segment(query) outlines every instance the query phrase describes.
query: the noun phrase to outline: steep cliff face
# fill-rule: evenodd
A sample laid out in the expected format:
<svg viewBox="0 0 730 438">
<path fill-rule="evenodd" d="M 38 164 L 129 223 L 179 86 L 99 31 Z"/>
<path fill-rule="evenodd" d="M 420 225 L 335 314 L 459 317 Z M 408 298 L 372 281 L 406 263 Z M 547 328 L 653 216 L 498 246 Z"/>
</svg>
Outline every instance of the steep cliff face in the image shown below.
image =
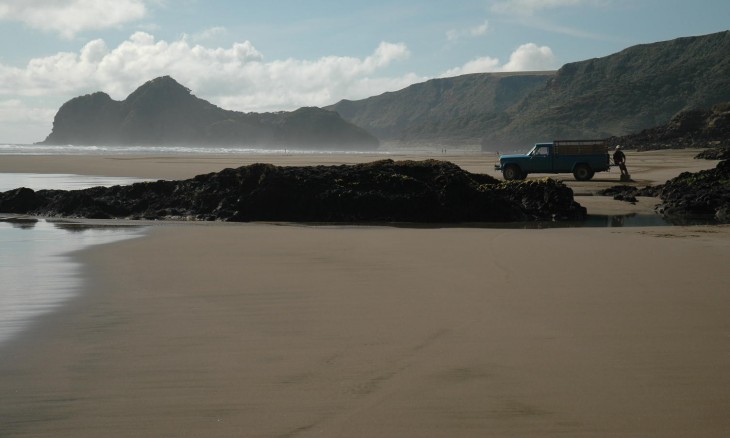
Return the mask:
<svg viewBox="0 0 730 438">
<path fill-rule="evenodd" d="M 105 139 L 109 139 L 111 143 L 118 141 L 119 133 L 118 123 L 120 108 L 120 103 L 111 99 L 110 95 L 100 92 L 74 98 L 62 105 L 55 117 L 53 131 L 43 143 L 50 144 L 95 144 L 106 143 Z"/>
<path fill-rule="evenodd" d="M 564 65 L 545 87 L 534 92 L 506 112 L 510 123 L 484 133 L 483 145 L 486 150 L 503 143 L 514 144 L 530 144 L 536 139 L 571 138 L 601 138 L 624 135 L 666 123 L 679 112 L 699 108 L 707 108 L 730 99 L 730 30 L 705 36 L 682 38 L 670 41 L 635 46 L 609 56 Z"/>
<path fill-rule="evenodd" d="M 379 141 L 364 130 L 344 120 L 335 113 L 317 108 L 303 108 L 298 111 L 260 114 L 254 113 L 243 113 L 225 110 L 195 96 L 186 88 L 168 76 L 148 81 L 122 101 L 115 101 L 104 93 L 96 93 L 75 98 L 64 104 L 57 113 L 51 134 L 45 139 L 44 144 L 109 145 L 217 145 L 255 147 L 277 147 L 346 150 L 371 150 L 378 147 Z"/>
<path fill-rule="evenodd" d="M 405 145 L 419 146 L 428 141 L 443 144 L 481 143 L 483 150 L 494 151 L 514 147 L 523 148 L 536 142 L 561 138 L 602 138 L 625 135 L 666 123 L 680 111 L 709 107 L 730 99 L 730 31 L 635 46 L 609 56 L 567 64 L 555 72 L 529 73 L 487 73 L 432 80 L 397 91 L 357 101 L 342 101 L 328 108 L 337 111 L 346 119 L 368 130 L 384 141 L 395 141 Z"/>
<path fill-rule="evenodd" d="M 504 112 L 532 92 L 544 86 L 555 72 L 522 73 L 495 73 L 473 74 L 456 77 L 435 79 L 408 87 L 404 89 L 357 101 L 344 100 L 326 108 L 337 112 L 345 119 L 366 129 L 384 141 L 401 141 L 407 143 L 420 143 L 426 141 L 440 141 L 446 143 L 478 143 L 489 123 L 503 124 Z"/>
</svg>

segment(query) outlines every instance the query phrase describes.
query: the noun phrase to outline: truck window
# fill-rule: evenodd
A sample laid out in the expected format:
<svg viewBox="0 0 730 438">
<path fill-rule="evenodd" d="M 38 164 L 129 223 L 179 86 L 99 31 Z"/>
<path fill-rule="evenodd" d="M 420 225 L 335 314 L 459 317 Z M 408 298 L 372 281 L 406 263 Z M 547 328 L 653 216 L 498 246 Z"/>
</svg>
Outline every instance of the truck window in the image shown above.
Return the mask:
<svg viewBox="0 0 730 438">
<path fill-rule="evenodd" d="M 544 146 L 536 146 L 533 151 L 533 156 L 541 156 L 543 157 L 548 155 L 549 151 L 548 147 Z"/>
</svg>

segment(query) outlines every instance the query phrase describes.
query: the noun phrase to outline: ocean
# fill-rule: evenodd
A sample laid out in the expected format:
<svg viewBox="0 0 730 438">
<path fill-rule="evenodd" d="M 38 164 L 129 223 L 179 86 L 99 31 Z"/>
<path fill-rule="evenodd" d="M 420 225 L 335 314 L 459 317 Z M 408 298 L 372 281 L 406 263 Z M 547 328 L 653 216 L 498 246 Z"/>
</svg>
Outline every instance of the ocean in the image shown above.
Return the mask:
<svg viewBox="0 0 730 438">
<path fill-rule="evenodd" d="M 37 145 L 0 144 L 0 155 L 134 155 L 153 155 L 157 154 L 172 155 L 234 155 L 238 154 L 253 155 L 282 154 L 302 154 L 311 155 L 350 154 L 354 155 L 365 154 L 389 155 L 390 153 L 399 151 L 342 151 L 328 150 L 316 151 L 303 149 L 271 148 L 264 149 L 243 147 L 171 146 L 90 146 L 64 145 L 55 146 Z M 409 152 L 414 153 L 411 148 Z"/>
</svg>

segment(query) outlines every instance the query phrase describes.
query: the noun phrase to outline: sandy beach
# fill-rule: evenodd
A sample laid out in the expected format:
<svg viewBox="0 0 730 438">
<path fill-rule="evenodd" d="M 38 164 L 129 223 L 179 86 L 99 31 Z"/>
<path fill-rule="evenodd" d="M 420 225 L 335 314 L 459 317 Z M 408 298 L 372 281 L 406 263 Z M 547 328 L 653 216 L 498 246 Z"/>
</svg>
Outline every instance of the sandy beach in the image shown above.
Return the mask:
<svg viewBox="0 0 730 438">
<path fill-rule="evenodd" d="M 418 228 L 284 224 L 163 223 L 150 225 L 145 237 L 91 248 L 78 254 L 89 281 L 78 297 L 0 351 L 0 437 L 201 437 L 531 437 L 554 436 L 589 437 L 726 437 L 730 432 L 730 305 L 728 261 L 730 254 L 730 226 L 519 229 L 452 227 Z M 181 178 L 261 161 L 284 165 L 343 163 L 421 157 L 369 155 L 92 157 L 1 157 L 0 172 L 70 173 L 153 178 Z M 692 160 L 696 151 L 629 153 L 629 169 L 638 185 L 659 184 L 680 173 L 714 167 L 715 161 Z M 617 170 L 580 184 L 561 174 L 591 214 L 622 214 L 651 211 L 657 200 L 643 198 L 635 205 L 591 195 L 600 188 L 618 184 Z M 494 155 L 456 154 L 432 157 L 451 160 L 468 171 L 493 174 Z"/>
</svg>

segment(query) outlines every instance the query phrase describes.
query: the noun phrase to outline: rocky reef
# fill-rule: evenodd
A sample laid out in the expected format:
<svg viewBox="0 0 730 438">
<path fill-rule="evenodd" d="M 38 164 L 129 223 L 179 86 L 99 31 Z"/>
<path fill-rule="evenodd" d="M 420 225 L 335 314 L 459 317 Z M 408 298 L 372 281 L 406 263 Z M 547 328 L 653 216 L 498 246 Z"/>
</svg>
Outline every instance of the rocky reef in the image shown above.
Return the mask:
<svg viewBox="0 0 730 438">
<path fill-rule="evenodd" d="M 614 200 L 618 200 L 633 203 L 637 202 L 636 196 L 651 197 L 655 197 L 660 196 L 664 185 L 656 186 L 648 186 L 641 188 L 629 185 L 618 185 L 598 191 L 598 194 L 604 196 L 612 196 Z"/>
<path fill-rule="evenodd" d="M 671 222 L 678 225 L 698 221 L 712 221 L 718 223 L 730 223 L 730 160 L 725 160 L 718 163 L 716 168 L 693 173 L 685 172 L 659 186 L 649 186 L 641 188 L 628 185 L 619 185 L 600 191 L 599 195 L 610 196 L 614 199 L 633 203 L 637 202 L 636 196 L 659 197 L 663 202 L 655 209 Z"/>
<path fill-rule="evenodd" d="M 490 176 L 470 173 L 450 162 L 434 160 L 404 161 L 383 160 L 365 164 L 330 166 L 281 167 L 268 164 L 256 164 L 197 176 L 188 180 L 144 182 L 127 186 L 99 187 L 74 191 L 17 189 L 0 193 L 0 212 L 32 215 L 89 218 L 167 219 L 188 220 L 332 222 L 418 222 L 423 223 L 498 222 L 553 220 L 580 220 L 586 218 L 586 209 L 574 201 L 572 190 L 560 182 L 548 179 L 522 182 L 502 182 Z"/>
<path fill-rule="evenodd" d="M 712 218 L 721 223 L 730 223 L 730 160 L 723 160 L 715 168 L 694 173 L 686 172 L 666 182 L 661 192 L 661 198 L 663 202 L 658 209 L 665 217 L 691 220 L 693 219 Z"/>
<path fill-rule="evenodd" d="M 622 185 L 603 190 L 600 194 L 619 200 L 636 203 L 636 196 L 659 196 L 663 202 L 656 210 L 671 222 L 677 224 L 690 223 L 697 220 L 704 221 L 710 220 L 720 223 L 730 223 L 730 165 L 727 160 L 730 156 L 730 101 L 705 110 L 691 110 L 680 112 L 666 125 L 644 130 L 639 133 L 622 137 L 612 137 L 609 142 L 640 150 L 695 148 L 709 148 L 695 155 L 696 159 L 722 160 L 715 169 L 693 173 L 685 172 L 661 186 L 640 188 Z"/>
<path fill-rule="evenodd" d="M 727 147 L 716 147 L 705 150 L 699 153 L 694 157 L 695 159 L 718 160 L 725 160 L 730 159 L 730 140 Z"/>
</svg>

